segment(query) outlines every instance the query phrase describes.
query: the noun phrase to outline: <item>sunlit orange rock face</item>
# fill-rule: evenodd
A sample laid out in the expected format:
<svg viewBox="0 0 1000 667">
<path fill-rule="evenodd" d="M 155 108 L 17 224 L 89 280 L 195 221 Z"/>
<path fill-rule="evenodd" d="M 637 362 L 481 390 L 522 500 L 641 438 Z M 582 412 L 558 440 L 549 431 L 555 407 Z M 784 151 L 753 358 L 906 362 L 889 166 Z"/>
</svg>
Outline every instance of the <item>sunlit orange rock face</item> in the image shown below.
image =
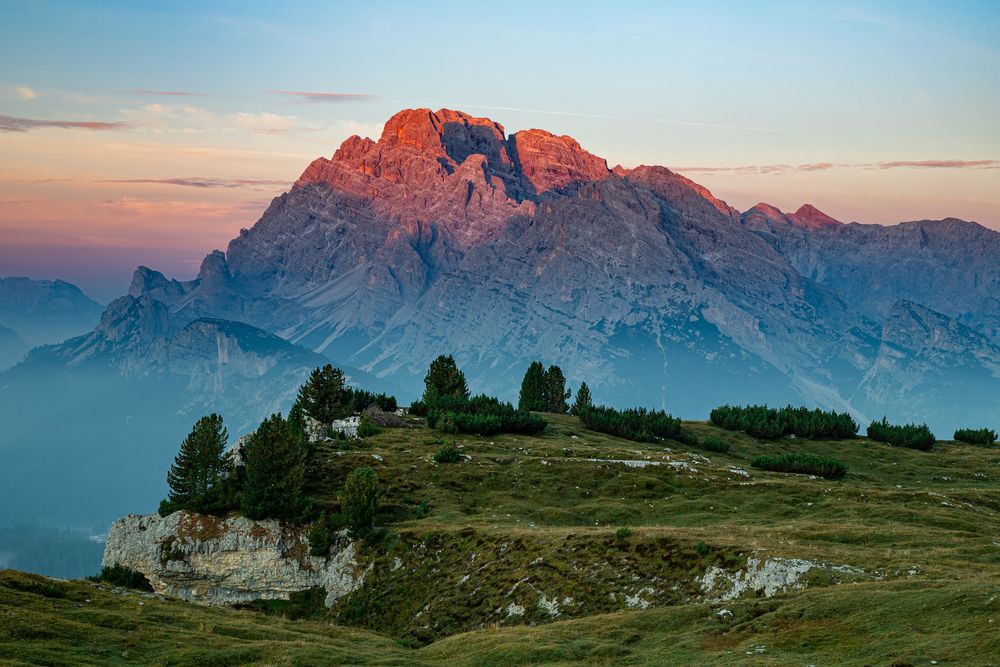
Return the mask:
<svg viewBox="0 0 1000 667">
<path fill-rule="evenodd" d="M 576 182 L 603 180 L 611 175 L 605 160 L 586 151 L 570 136 L 557 136 L 543 130 L 533 129 L 516 133 L 511 137 L 524 180 L 537 195 L 564 187 Z"/>
<path fill-rule="evenodd" d="M 318 158 L 305 171 L 295 185 L 325 183 L 338 192 L 366 200 L 378 214 L 398 223 L 406 231 L 416 236 L 430 225 L 436 225 L 462 249 L 495 235 L 511 218 L 533 216 L 540 196 L 579 183 L 613 177 L 604 160 L 585 151 L 572 137 L 560 137 L 541 130 L 527 130 L 506 138 L 502 124 L 450 110 L 409 109 L 390 117 L 378 142 L 354 136 L 345 141 L 331 159 Z"/>
</svg>

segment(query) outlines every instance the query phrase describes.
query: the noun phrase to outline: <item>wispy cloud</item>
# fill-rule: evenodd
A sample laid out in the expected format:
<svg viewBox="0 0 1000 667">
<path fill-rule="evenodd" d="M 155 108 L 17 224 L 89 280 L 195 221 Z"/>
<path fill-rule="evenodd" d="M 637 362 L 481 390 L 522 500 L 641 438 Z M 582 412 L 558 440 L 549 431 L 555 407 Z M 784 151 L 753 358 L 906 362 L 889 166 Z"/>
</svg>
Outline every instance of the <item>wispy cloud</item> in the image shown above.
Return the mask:
<svg viewBox="0 0 1000 667">
<path fill-rule="evenodd" d="M 22 84 L 18 84 L 15 88 L 16 93 L 21 100 L 28 101 L 35 99 L 37 97 L 37 93 L 31 88 L 26 85 Z"/>
<path fill-rule="evenodd" d="M 214 188 L 253 188 L 261 186 L 288 186 L 292 181 L 271 179 L 251 178 L 225 179 L 201 177 L 173 177 L 170 178 L 107 179 L 95 181 L 101 183 L 138 184 L 156 184 L 209 189 Z"/>
<path fill-rule="evenodd" d="M 879 163 L 878 168 L 882 169 L 905 168 L 996 168 L 1000 167 L 1000 161 L 996 160 L 961 160 L 951 159 L 949 160 L 896 161 Z"/>
<path fill-rule="evenodd" d="M 187 97 L 203 97 L 208 95 L 207 93 L 173 90 L 159 90 L 137 89 L 126 90 L 125 92 L 132 95 L 151 96 Z"/>
<path fill-rule="evenodd" d="M 370 101 L 375 99 L 375 95 L 362 93 L 328 92 L 306 91 L 274 90 L 268 90 L 267 93 L 275 95 L 286 96 L 296 98 L 296 103 L 335 103 L 357 101 Z"/>
<path fill-rule="evenodd" d="M 49 128 L 74 129 L 83 129 L 95 131 L 120 130 L 129 128 L 131 124 L 123 122 L 81 121 L 29 119 L 4 115 L 0 115 L 0 132 L 26 132 L 31 130 Z"/>
<path fill-rule="evenodd" d="M 701 173 L 705 174 L 720 173 L 749 174 L 781 174 L 797 172 L 812 172 L 839 169 L 861 169 L 868 170 L 877 169 L 881 170 L 905 168 L 966 169 L 1000 169 L 1000 160 L 967 160 L 949 159 L 947 160 L 905 160 L 859 163 L 843 163 L 821 162 L 794 165 L 782 164 L 726 166 L 696 166 L 676 167 L 677 171 L 685 173 Z"/>
</svg>

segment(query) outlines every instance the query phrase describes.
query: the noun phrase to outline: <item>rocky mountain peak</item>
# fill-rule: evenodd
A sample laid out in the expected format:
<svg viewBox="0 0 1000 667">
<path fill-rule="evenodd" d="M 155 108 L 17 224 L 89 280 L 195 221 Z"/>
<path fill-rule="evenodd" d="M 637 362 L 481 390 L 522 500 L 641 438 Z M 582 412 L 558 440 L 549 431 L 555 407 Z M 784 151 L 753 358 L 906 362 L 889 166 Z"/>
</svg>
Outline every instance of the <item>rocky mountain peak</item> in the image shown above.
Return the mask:
<svg viewBox="0 0 1000 667">
<path fill-rule="evenodd" d="M 841 222 L 824 213 L 811 204 L 803 204 L 796 212 L 786 214 L 777 207 L 767 203 L 761 202 L 744 212 L 741 217 L 743 224 L 756 231 L 772 231 L 777 226 L 785 225 L 800 229 L 815 230 L 843 225 Z"/>
<path fill-rule="evenodd" d="M 809 229 L 818 229 L 837 226 L 843 223 L 821 211 L 811 204 L 805 203 L 795 212 L 787 215 L 788 219 L 797 226 Z"/>
<path fill-rule="evenodd" d="M 573 183 L 600 180 L 612 175 L 605 160 L 584 150 L 576 140 L 568 136 L 558 136 L 543 130 L 531 129 L 515 133 L 511 138 L 510 144 L 513 148 L 523 177 L 532 194 L 537 195 L 565 187 Z"/>
</svg>

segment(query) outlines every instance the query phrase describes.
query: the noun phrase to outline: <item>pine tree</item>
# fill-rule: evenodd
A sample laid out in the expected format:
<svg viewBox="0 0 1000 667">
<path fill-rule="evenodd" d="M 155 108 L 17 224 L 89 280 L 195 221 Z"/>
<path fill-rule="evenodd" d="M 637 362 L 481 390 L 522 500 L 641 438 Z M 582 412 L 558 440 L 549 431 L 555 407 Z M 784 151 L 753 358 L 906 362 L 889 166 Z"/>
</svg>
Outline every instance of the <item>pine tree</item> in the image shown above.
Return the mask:
<svg viewBox="0 0 1000 667">
<path fill-rule="evenodd" d="M 304 409 L 300 400 L 296 399 L 289 411 L 287 420 L 289 427 L 296 436 L 300 439 L 302 444 L 308 451 L 312 451 L 312 443 L 309 438 L 306 427 L 306 417 Z"/>
<path fill-rule="evenodd" d="M 545 396 L 545 411 L 554 413 L 563 414 L 567 412 L 569 408 L 567 401 L 573 393 L 565 387 L 565 377 L 560 367 L 552 364 L 544 374 Z"/>
<path fill-rule="evenodd" d="M 466 401 L 469 397 L 469 392 L 464 373 L 459 369 L 452 355 L 441 355 L 432 361 L 424 380 L 425 390 L 422 401 L 431 406 L 440 397 L 451 397 Z"/>
<path fill-rule="evenodd" d="M 342 514 L 353 536 L 362 537 L 371 527 L 378 508 L 378 503 L 381 492 L 378 486 L 378 476 L 371 467 L 362 467 L 351 471 L 347 477 L 339 497 Z"/>
<path fill-rule="evenodd" d="M 345 388 L 345 380 L 343 371 L 328 364 L 323 367 L 314 369 L 306 383 L 300 388 L 297 400 L 301 405 L 306 414 L 323 424 L 330 424 L 335 420 L 344 418 L 350 414 L 351 408 Z"/>
<path fill-rule="evenodd" d="M 164 505 L 171 510 L 186 509 L 198 512 L 210 512 L 222 509 L 225 483 L 231 472 L 231 465 L 225 456 L 228 434 L 221 416 L 213 413 L 198 420 L 182 444 L 180 450 L 168 472 L 169 499 Z"/>
<path fill-rule="evenodd" d="M 246 516 L 253 519 L 271 518 L 286 519 L 296 519 L 301 511 L 304 480 L 306 451 L 299 436 L 288 422 L 279 414 L 275 414 L 263 421 L 250 438 L 246 446 L 245 482 L 241 500 L 241 509 Z"/>
<path fill-rule="evenodd" d="M 529 366 L 523 378 L 519 396 L 518 409 L 528 411 L 545 411 L 547 407 L 546 374 L 542 362 L 534 361 Z"/>
<path fill-rule="evenodd" d="M 592 400 L 589 388 L 586 382 L 582 382 L 577 392 L 575 400 L 570 413 L 574 415 L 579 415 L 581 411 L 592 406 Z"/>
</svg>

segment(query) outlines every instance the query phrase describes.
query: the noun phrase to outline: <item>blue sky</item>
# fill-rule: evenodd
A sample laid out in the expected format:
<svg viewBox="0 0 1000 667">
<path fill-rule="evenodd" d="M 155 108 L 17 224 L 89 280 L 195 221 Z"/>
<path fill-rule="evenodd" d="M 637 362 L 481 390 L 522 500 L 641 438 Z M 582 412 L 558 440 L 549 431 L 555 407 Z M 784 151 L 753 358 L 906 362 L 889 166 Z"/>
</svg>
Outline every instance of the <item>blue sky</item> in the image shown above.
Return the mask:
<svg viewBox="0 0 1000 667">
<path fill-rule="evenodd" d="M 518 3 L 155 3 L 2 2 L 0 77 L 0 146 L 0 273 L 66 274 L 105 298 L 120 291 L 132 265 L 146 260 L 186 278 L 201 256 L 256 220 L 265 205 L 317 155 L 330 155 L 349 134 L 376 134 L 387 117 L 404 107 L 456 108 L 499 120 L 510 131 L 536 126 L 572 136 L 613 164 L 661 163 L 692 177 L 741 209 L 763 200 L 791 210 L 809 200 L 840 219 L 882 223 L 951 215 L 1000 226 L 1000 2 L 914 2 Z M 322 102 L 270 91 L 354 93 L 365 97 Z M 229 183 L 253 181 L 236 187 L 191 186 L 193 176 Z M 98 132 L 80 122 L 110 124 Z M 70 123 L 57 128 L 34 121 Z"/>
</svg>

